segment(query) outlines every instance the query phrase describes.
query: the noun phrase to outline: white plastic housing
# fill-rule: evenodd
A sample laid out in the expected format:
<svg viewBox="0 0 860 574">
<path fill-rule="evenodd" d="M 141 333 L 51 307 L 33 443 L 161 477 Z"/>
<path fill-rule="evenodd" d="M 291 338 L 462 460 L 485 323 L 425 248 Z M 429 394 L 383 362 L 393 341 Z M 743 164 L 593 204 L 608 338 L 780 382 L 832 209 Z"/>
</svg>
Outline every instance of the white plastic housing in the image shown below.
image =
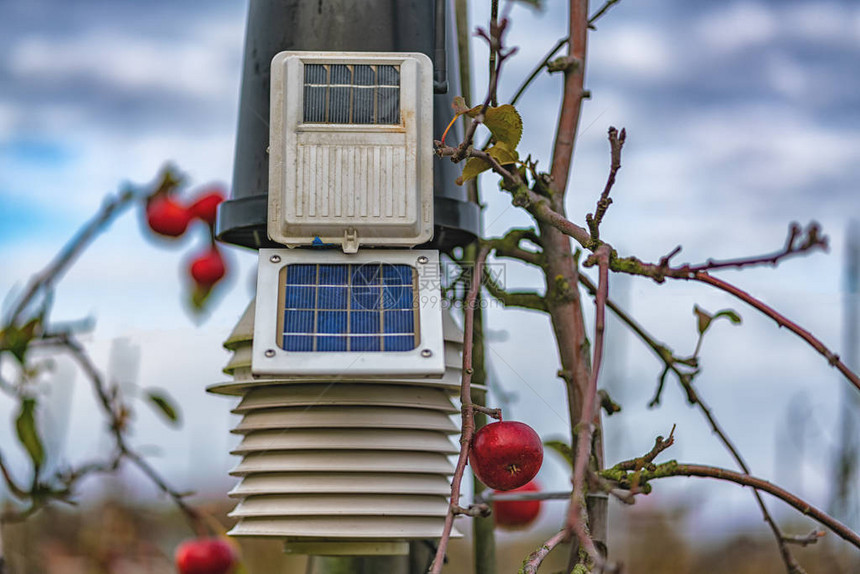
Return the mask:
<svg viewBox="0 0 860 574">
<path fill-rule="evenodd" d="M 365 377 L 400 377 L 404 376 L 440 378 L 445 372 L 446 366 L 442 321 L 443 310 L 441 297 L 438 252 L 431 250 L 367 250 L 349 255 L 336 250 L 306 249 L 260 249 L 251 369 L 254 375 L 269 375 L 358 379 Z M 282 319 L 285 310 L 284 279 L 286 266 L 301 264 L 371 266 L 379 264 L 406 265 L 413 269 L 414 278 L 411 310 L 414 314 L 414 348 L 400 351 L 291 351 L 283 348 L 284 326 Z"/>
<path fill-rule="evenodd" d="M 272 60 L 271 85 L 268 234 L 273 241 L 289 246 L 317 244 L 337 244 L 346 252 L 355 252 L 359 246 L 415 246 L 431 239 L 433 230 L 432 126 L 433 122 L 432 85 L 432 62 L 422 53 L 280 52 Z M 386 85 L 359 85 L 364 79 L 344 81 L 327 72 L 326 81 L 307 78 L 305 66 L 321 66 L 328 70 L 349 68 L 352 79 L 359 76 L 351 70 L 397 70 L 399 89 L 399 110 L 377 123 L 358 123 L 351 111 L 335 114 L 320 113 L 309 118 L 305 111 L 305 105 L 328 106 L 338 89 L 337 106 L 346 101 L 350 111 L 363 106 L 371 116 L 383 105 L 370 94 L 375 87 L 392 93 L 391 81 L 385 80 Z M 367 116 L 357 121 L 367 122 Z"/>
<path fill-rule="evenodd" d="M 208 387 L 210 392 L 243 397 L 233 412 L 242 417 L 233 432 L 242 438 L 232 453 L 242 458 L 232 473 L 239 481 L 229 495 L 239 503 L 232 514 L 238 521 L 229 533 L 234 536 L 267 537 L 283 540 L 288 553 L 319 555 L 345 555 L 406 554 L 411 540 L 440 537 L 444 526 L 453 467 L 451 457 L 459 451 L 450 438 L 458 433 L 458 426 L 450 417 L 458 412 L 449 397 L 459 392 L 463 335 L 446 310 L 442 314 L 445 346 L 446 374 L 442 379 L 361 377 L 347 380 L 281 376 L 263 376 L 251 374 L 251 348 L 254 337 L 254 305 L 253 301 L 224 345 L 234 354 L 224 370 L 233 380 Z M 461 537 L 455 528 L 451 536 Z"/>
</svg>

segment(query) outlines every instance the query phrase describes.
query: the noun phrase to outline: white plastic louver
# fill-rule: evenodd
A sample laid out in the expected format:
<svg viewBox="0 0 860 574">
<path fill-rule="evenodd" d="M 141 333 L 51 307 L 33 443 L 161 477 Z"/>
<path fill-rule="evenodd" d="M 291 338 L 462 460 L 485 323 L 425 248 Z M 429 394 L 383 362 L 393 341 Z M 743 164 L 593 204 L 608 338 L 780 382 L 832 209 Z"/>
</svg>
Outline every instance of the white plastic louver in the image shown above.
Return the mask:
<svg viewBox="0 0 860 574">
<path fill-rule="evenodd" d="M 432 62 L 421 53 L 281 52 L 272 60 L 270 130 L 268 233 L 272 240 L 288 246 L 333 244 L 352 254 L 361 246 L 415 246 L 431 239 L 433 228 L 432 135 Z"/>
<path fill-rule="evenodd" d="M 243 397 L 234 412 L 243 417 L 234 431 L 243 437 L 233 453 L 243 458 L 231 473 L 241 479 L 230 495 L 239 501 L 231 516 L 239 520 L 229 534 L 283 538 L 287 552 L 323 555 L 340 554 L 406 554 L 409 540 L 440 537 L 443 527 L 453 468 L 450 458 L 457 450 L 450 437 L 459 431 L 450 416 L 456 412 L 449 396 L 460 388 L 462 333 L 445 312 L 444 327 L 446 373 L 441 379 L 408 378 L 382 379 L 367 375 L 348 380 L 251 375 L 251 347 L 254 330 L 254 307 L 252 303 L 224 345 L 234 353 L 225 370 L 234 380 L 209 387 L 210 392 Z"/>
</svg>

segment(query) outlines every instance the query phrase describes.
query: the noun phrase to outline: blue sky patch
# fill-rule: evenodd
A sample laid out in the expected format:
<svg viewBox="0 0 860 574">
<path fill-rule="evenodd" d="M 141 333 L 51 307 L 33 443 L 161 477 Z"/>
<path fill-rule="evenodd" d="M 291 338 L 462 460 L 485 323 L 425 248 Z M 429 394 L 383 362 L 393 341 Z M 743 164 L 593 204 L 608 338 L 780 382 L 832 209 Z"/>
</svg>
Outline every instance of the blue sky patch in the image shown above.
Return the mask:
<svg viewBox="0 0 860 574">
<path fill-rule="evenodd" d="M 20 197 L 9 194 L 7 190 L 0 188 L 0 246 L 44 234 L 56 235 L 59 229 L 70 226 L 68 219 L 61 213 L 51 210 L 47 210 L 43 204 L 32 202 Z"/>
<path fill-rule="evenodd" d="M 18 137 L 0 142 L 0 161 L 19 163 L 57 166 L 68 163 L 74 157 L 72 151 L 57 141 L 28 137 Z"/>
</svg>

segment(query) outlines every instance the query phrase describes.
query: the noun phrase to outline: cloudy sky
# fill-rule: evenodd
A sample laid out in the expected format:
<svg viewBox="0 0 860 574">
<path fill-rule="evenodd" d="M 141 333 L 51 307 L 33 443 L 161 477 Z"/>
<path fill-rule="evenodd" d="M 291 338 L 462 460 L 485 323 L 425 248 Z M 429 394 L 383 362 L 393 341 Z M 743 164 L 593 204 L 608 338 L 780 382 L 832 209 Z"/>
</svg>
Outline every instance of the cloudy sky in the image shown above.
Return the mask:
<svg viewBox="0 0 860 574">
<path fill-rule="evenodd" d="M 781 247 L 789 221 L 819 221 L 831 238 L 831 250 L 770 268 L 722 274 L 812 330 L 830 347 L 841 350 L 845 229 L 860 207 L 856 183 L 860 177 L 860 8 L 853 2 L 792 1 L 697 3 L 680 0 L 622 0 L 591 33 L 587 83 L 594 96 L 584 107 L 568 204 L 570 218 L 582 222 L 603 186 L 609 160 L 605 133 L 610 124 L 629 131 L 622 169 L 601 234 L 621 251 L 654 261 L 681 243 L 680 263 L 769 252 Z M 165 160 L 173 160 L 195 185 L 231 180 L 246 2 L 6 0 L 0 10 L 0 294 L 15 292 L 122 182 L 149 182 Z M 160 445 L 164 472 L 179 482 L 228 487 L 229 400 L 202 395 L 205 385 L 218 381 L 226 355 L 219 346 L 251 296 L 252 254 L 233 251 L 234 273 L 207 322 L 199 327 L 182 306 L 183 261 L 204 245 L 203 229 L 194 229 L 180 244 L 152 245 L 141 231 L 139 213 L 126 213 L 59 284 L 54 319 L 98 318 L 90 341 L 95 358 L 106 366 L 111 342 L 124 336 L 141 349 L 140 385 L 168 388 L 185 406 L 185 431 L 165 431 L 142 407 L 136 441 Z M 743 304 L 696 284 L 656 285 L 644 279 L 620 278 L 612 291 L 656 336 L 683 354 L 695 347 L 694 303 L 712 311 L 732 306 L 745 318 L 743 326 L 716 325 L 705 342 L 698 386 L 758 473 L 799 491 L 819 505 L 827 506 L 829 467 L 837 437 L 838 406 L 846 385 L 822 358 Z M 646 409 L 661 367 L 648 352 L 613 326 L 606 378 L 626 411 L 607 422 L 608 460 L 640 454 L 677 422 L 675 458 L 732 466 L 696 412 L 687 407 L 674 382 L 669 383 L 661 409 Z M 546 318 L 526 312 L 492 310 L 490 353 L 498 387 L 517 396 L 509 410 L 547 436 L 565 434 L 556 356 Z M 499 99 L 509 98 L 534 65 L 564 33 L 565 15 L 551 1 L 543 13 L 515 6 L 509 42 L 520 49 L 503 73 Z M 526 127 L 520 150 L 548 165 L 561 80 L 557 76 L 541 76 L 518 104 Z M 73 458 L 94 452 L 101 444 L 89 393 L 80 377 L 68 399 L 74 406 L 69 440 L 57 442 Z M 708 519 L 756 516 L 748 492 L 710 485 L 697 500 Z M 487 178 L 483 181 L 488 236 L 530 223 Z M 540 288 L 537 273 L 508 264 L 507 286 Z M 476 93 L 483 93 L 485 48 L 475 40 Z M 550 487 L 564 487 L 563 469 L 553 462 L 543 472 Z M 473 26 L 486 22 L 487 7 L 477 2 L 470 11 Z M 670 491 L 680 497 L 691 488 L 679 478 Z M 11 426 L 3 425 L 0 435 L 6 445 Z"/>
</svg>

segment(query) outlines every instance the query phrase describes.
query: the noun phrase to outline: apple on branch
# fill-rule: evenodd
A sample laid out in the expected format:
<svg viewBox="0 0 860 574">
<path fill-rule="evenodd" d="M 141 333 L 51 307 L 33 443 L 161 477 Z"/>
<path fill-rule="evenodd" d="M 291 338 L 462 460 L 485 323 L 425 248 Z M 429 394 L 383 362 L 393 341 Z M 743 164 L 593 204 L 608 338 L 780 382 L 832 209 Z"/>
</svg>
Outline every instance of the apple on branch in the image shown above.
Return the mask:
<svg viewBox="0 0 860 574">
<path fill-rule="evenodd" d="M 511 421 L 499 421 L 487 425 L 478 430 L 473 437 L 469 458 L 473 471 L 479 480 L 489 487 L 503 491 L 507 491 L 523 486 L 535 477 L 540 469 L 543 458 L 543 447 L 541 439 L 531 427 L 521 422 Z"/>
</svg>

